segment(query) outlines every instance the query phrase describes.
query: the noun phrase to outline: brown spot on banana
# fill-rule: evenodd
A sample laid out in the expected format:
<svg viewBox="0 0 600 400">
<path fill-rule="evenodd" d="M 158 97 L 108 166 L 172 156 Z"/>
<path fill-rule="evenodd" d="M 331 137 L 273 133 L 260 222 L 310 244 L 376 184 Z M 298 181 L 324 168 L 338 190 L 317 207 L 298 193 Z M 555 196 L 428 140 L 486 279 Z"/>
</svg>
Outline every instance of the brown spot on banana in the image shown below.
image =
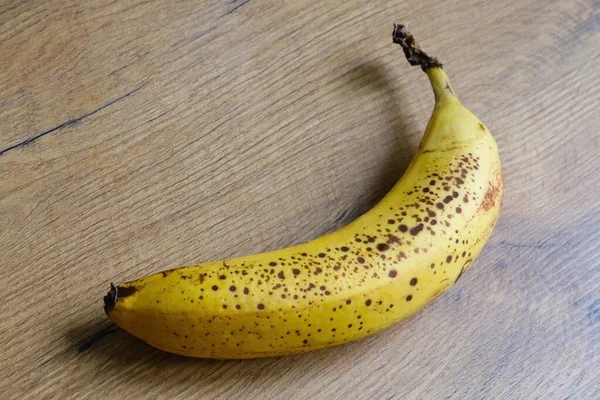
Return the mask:
<svg viewBox="0 0 600 400">
<path fill-rule="evenodd" d="M 499 167 L 496 172 L 496 182 L 494 183 L 490 182 L 489 186 L 486 192 L 483 200 L 481 204 L 481 208 L 486 211 L 490 210 L 495 206 L 497 201 L 501 200 L 502 195 L 503 181 L 503 176 L 502 172 Z"/>
</svg>

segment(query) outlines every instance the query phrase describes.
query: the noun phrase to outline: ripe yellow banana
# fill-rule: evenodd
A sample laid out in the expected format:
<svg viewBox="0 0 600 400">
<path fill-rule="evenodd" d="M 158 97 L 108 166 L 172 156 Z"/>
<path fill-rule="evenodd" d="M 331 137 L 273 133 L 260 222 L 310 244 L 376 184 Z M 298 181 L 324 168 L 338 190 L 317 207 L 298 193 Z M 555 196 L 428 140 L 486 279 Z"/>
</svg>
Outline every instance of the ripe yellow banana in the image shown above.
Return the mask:
<svg viewBox="0 0 600 400">
<path fill-rule="evenodd" d="M 435 96 L 435 108 L 416 154 L 402 178 L 376 206 L 350 224 L 332 233 L 303 244 L 275 251 L 165 271 L 111 288 L 104 300 L 106 313 L 117 325 L 159 349 L 188 356 L 208 358 L 254 358 L 297 353 L 340 344 L 369 335 L 388 327 L 421 309 L 456 281 L 469 267 L 483 247 L 497 220 L 503 191 L 503 181 L 496 143 L 484 125 L 459 102 L 440 63 L 423 52 L 403 26 L 394 26 L 393 40 L 401 45 L 411 65 L 420 65 L 429 77 Z"/>
</svg>

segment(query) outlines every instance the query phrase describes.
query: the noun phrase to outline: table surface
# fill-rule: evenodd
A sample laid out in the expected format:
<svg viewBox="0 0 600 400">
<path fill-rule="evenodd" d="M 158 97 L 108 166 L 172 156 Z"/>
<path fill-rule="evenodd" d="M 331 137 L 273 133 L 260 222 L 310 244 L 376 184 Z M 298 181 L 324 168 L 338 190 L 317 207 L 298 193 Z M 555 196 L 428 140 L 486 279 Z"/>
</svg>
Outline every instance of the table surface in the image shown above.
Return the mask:
<svg viewBox="0 0 600 400">
<path fill-rule="evenodd" d="M 103 0 L 79 2 L 5 0 L 0 6 L 0 281 L 1 398 L 111 398 L 378 399 L 600 399 L 600 63 L 600 4 L 597 0 L 429 1 L 215 1 Z M 482 254 L 463 279 L 421 312 L 386 331 L 349 344 L 296 356 L 244 361 L 194 360 L 158 351 L 113 326 L 102 311 L 102 298 L 111 282 L 121 282 L 164 269 L 272 249 L 303 242 L 347 224 L 378 201 L 401 176 L 414 153 L 434 103 L 426 76 L 406 63 L 400 48 L 390 42 L 393 22 L 406 23 L 425 49 L 441 58 L 460 98 L 491 130 L 499 144 L 505 177 L 505 196 L 499 222 Z"/>
</svg>

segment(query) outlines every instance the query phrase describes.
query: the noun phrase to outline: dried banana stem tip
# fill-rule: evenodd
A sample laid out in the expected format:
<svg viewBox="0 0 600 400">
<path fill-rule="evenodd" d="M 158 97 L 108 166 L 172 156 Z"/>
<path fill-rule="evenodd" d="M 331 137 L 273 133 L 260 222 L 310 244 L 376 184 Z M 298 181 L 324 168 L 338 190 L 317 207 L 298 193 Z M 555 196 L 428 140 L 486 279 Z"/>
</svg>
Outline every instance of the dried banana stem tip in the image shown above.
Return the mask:
<svg viewBox="0 0 600 400">
<path fill-rule="evenodd" d="M 393 42 L 398 44 L 402 47 L 406 57 L 410 64 L 414 66 L 420 65 L 423 71 L 436 67 L 441 68 L 444 66 L 437 59 L 426 54 L 420 47 L 411 33 L 407 31 L 405 26 L 401 24 L 394 24 L 393 38 Z"/>
<path fill-rule="evenodd" d="M 104 298 L 104 302 L 105 306 L 104 308 L 106 313 L 108 313 L 114 308 L 118 295 L 118 291 L 116 287 L 111 282 L 110 286 L 110 290 Z"/>
</svg>

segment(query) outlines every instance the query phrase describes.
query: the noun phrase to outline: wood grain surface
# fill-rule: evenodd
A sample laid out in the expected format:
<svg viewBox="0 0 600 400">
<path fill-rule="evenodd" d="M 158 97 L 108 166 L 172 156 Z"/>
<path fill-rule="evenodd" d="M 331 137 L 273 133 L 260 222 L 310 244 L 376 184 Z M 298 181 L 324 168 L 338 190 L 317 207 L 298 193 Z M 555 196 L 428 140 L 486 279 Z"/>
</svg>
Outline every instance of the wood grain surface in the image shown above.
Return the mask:
<svg viewBox="0 0 600 400">
<path fill-rule="evenodd" d="M 0 399 L 92 398 L 143 399 L 599 399 L 600 395 L 600 4 L 598 0 L 325 1 L 207 0 L 174 2 L 154 0 L 30 1 L 2 0 L 0 12 Z M 487 246 L 470 271 L 454 287 L 417 315 L 382 333 L 346 345 L 297 356 L 247 361 L 192 360 L 158 351 L 113 326 L 102 311 L 102 298 L 111 282 L 121 282 L 164 269 L 301 243 L 344 225 L 368 209 L 390 189 L 409 163 L 432 110 L 433 97 L 424 73 L 407 65 L 400 48 L 391 43 L 392 23 L 405 22 L 424 47 L 442 60 L 463 103 L 484 121 L 497 139 L 503 163 L 506 193 L 499 222 Z"/>
</svg>

